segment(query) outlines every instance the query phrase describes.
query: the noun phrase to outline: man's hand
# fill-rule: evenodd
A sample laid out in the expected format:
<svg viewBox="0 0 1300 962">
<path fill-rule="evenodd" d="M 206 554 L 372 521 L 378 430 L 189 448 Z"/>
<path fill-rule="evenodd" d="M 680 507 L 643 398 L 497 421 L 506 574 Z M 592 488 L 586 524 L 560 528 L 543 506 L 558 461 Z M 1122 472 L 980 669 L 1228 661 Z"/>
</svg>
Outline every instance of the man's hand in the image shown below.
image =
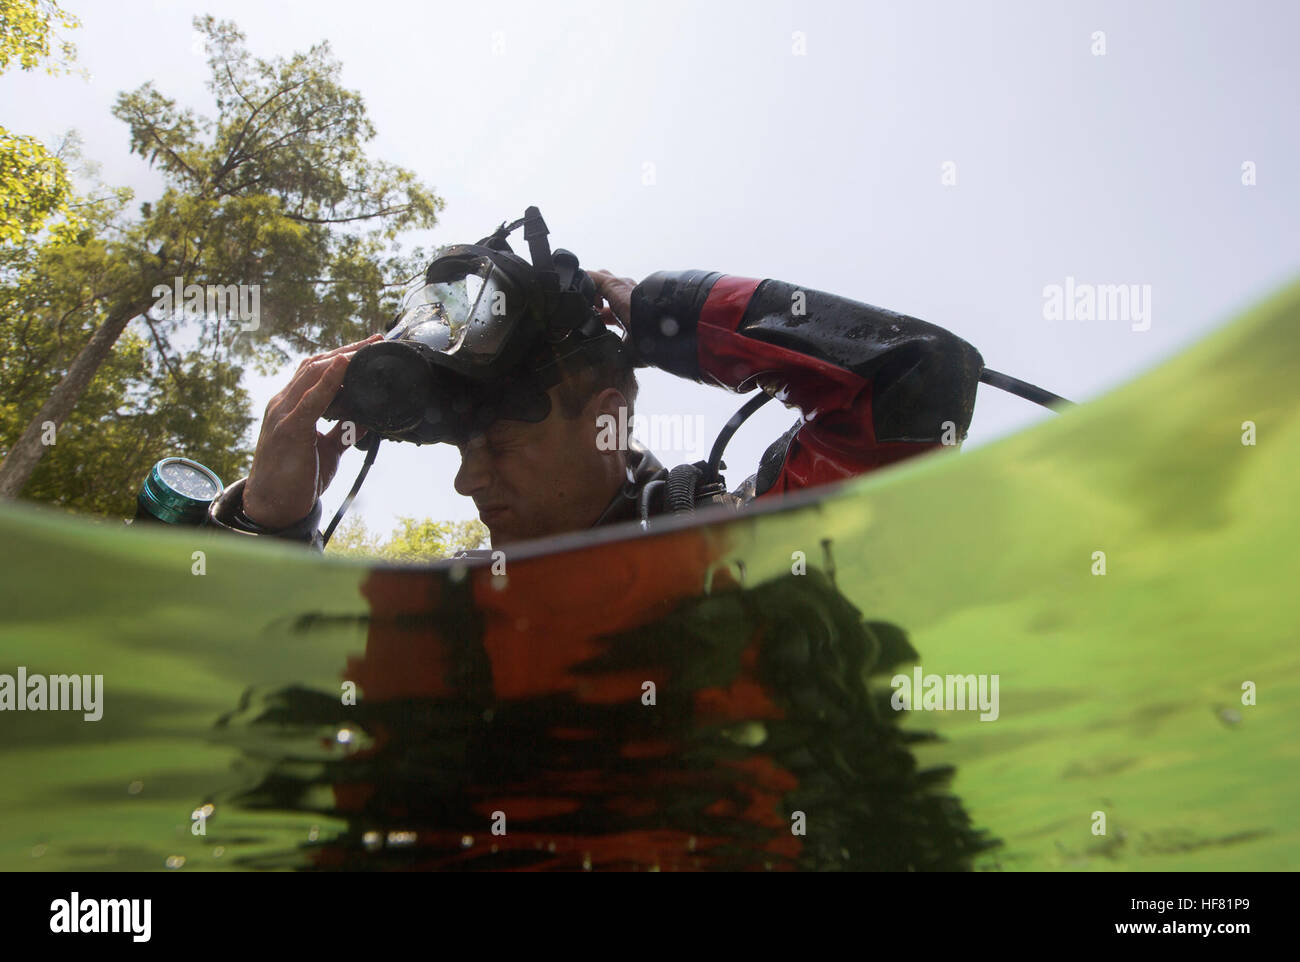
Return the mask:
<svg viewBox="0 0 1300 962">
<path fill-rule="evenodd" d="M 595 270 L 587 272 L 600 295 L 610 306 L 601 310 L 601 316 L 608 323 L 616 320 L 625 330 L 630 332 L 630 296 L 638 282 L 630 278 L 619 278 L 606 270 Z"/>
<path fill-rule="evenodd" d="M 255 523 L 274 530 L 284 528 L 305 517 L 332 480 L 343 452 L 349 445 L 341 438 L 347 422 L 341 421 L 327 434 L 318 433 L 315 425 L 340 388 L 350 359 L 360 348 L 383 338 L 377 333 L 368 339 L 305 359 L 286 388 L 272 398 L 266 409 L 250 474 L 243 493 L 243 512 Z"/>
</svg>

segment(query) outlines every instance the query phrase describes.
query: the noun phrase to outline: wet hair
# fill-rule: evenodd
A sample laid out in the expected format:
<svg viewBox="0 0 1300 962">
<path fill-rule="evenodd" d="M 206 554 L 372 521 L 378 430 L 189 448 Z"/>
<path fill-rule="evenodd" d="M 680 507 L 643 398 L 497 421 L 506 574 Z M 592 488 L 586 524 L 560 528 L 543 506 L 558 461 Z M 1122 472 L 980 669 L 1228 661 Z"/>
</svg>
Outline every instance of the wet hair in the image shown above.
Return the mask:
<svg viewBox="0 0 1300 962">
<path fill-rule="evenodd" d="M 587 403 L 602 390 L 612 387 L 622 393 L 627 402 L 627 418 L 632 418 L 638 386 L 634 368 L 630 358 L 624 351 L 600 351 L 593 357 L 585 353 L 574 354 L 561 363 L 566 376 L 556 388 L 562 415 L 571 420 L 580 416 Z"/>
</svg>

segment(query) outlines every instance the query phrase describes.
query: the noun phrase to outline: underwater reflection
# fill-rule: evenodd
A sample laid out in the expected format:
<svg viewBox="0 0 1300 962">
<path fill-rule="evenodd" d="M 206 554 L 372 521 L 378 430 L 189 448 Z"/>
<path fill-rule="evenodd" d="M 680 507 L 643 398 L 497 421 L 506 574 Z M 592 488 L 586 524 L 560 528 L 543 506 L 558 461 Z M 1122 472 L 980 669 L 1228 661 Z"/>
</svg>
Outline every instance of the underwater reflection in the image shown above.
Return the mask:
<svg viewBox="0 0 1300 962">
<path fill-rule="evenodd" d="M 949 788 L 953 767 L 919 768 L 911 747 L 936 736 L 901 728 L 887 688 L 867 683 L 918 657 L 899 626 L 866 620 L 819 568 L 746 589 L 681 532 L 679 565 L 635 573 L 599 565 L 584 599 L 513 570 L 508 588 L 480 567 L 457 579 L 408 569 L 373 571 L 363 590 L 371 604 L 366 650 L 341 675 L 360 692 L 354 705 L 333 694 L 292 687 L 253 697 L 217 724 L 257 759 L 256 783 L 231 800 L 245 809 L 318 814 L 346 824 L 248 867 L 320 870 L 967 870 L 974 856 L 1000 844 L 975 827 Z M 700 596 L 693 587 L 707 567 L 710 592 Z M 309 633 L 317 622 L 307 617 L 297 628 Z"/>
</svg>

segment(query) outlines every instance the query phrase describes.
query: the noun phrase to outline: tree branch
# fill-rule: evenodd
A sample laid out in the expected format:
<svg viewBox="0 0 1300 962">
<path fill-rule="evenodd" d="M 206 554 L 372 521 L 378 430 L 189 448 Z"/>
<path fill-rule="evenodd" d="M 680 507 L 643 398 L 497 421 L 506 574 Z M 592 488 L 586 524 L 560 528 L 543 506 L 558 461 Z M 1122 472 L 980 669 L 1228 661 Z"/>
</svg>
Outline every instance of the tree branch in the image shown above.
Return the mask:
<svg viewBox="0 0 1300 962">
<path fill-rule="evenodd" d="M 260 111 L 284 94 L 300 87 L 307 83 L 306 77 L 297 83 L 278 90 L 255 108 L 234 83 L 233 77 L 230 76 L 229 63 L 225 62 L 225 67 L 233 89 L 250 108 L 251 112 L 242 125 L 229 154 L 213 181 L 214 186 L 238 165 L 233 163 L 235 156 L 239 154 L 250 125 Z M 268 121 L 276 116 L 277 111 L 268 116 Z M 251 160 L 252 156 L 244 154 L 244 160 Z"/>
<path fill-rule="evenodd" d="M 136 113 L 141 122 L 146 124 L 147 132 L 163 151 L 195 180 L 200 180 L 192 169 L 169 147 L 163 141 L 158 133 L 157 124 L 148 118 L 137 108 Z"/>
<path fill-rule="evenodd" d="M 185 380 L 179 375 L 169 358 L 163 342 L 147 310 L 142 315 L 152 335 L 154 343 L 164 364 L 178 387 L 186 388 Z"/>
<path fill-rule="evenodd" d="M 384 208 L 378 211 L 348 217 L 336 218 L 314 218 L 299 214 L 286 213 L 286 216 L 293 220 L 305 223 L 318 224 L 332 224 L 345 223 L 382 217 L 409 210 L 411 205 L 398 205 L 400 206 Z"/>
</svg>

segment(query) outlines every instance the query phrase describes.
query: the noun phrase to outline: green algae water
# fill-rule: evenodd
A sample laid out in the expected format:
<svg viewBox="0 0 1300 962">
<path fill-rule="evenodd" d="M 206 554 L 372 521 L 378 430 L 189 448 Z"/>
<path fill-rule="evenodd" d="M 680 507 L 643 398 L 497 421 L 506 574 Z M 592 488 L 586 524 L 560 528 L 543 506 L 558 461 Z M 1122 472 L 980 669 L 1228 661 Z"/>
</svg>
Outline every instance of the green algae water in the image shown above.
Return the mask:
<svg viewBox="0 0 1300 962">
<path fill-rule="evenodd" d="M 58 675 L 102 676 L 101 717 L 8 704 L 0 714 L 0 870 L 663 869 L 1281 870 L 1300 866 L 1300 658 L 1295 643 L 1300 617 L 1300 390 L 1300 284 L 1130 385 L 1009 439 L 963 454 L 935 455 L 781 507 L 643 535 L 629 527 L 509 550 L 504 569 L 461 563 L 399 568 L 323 559 L 294 546 L 194 530 L 149 530 L 79 521 L 18 505 L 0 506 L 0 675 Z M 898 678 L 969 678 L 994 702 L 975 707 L 899 693 Z"/>
</svg>

